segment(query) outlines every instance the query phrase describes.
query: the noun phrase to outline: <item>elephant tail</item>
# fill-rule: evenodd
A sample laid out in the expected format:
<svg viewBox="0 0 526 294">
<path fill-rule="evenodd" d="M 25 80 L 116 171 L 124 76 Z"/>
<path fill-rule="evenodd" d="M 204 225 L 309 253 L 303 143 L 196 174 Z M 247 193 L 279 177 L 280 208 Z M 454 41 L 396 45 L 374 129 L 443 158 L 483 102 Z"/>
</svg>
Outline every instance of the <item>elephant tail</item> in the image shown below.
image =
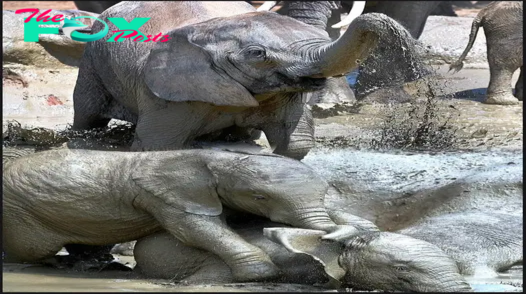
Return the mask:
<svg viewBox="0 0 526 294">
<path fill-rule="evenodd" d="M 474 43 L 479 29 L 482 23 L 482 18 L 479 13 L 479 16 L 478 14 L 473 21 L 469 38 L 469 41 L 467 46 L 461 55 L 458 60 L 450 64 L 449 71 L 454 70 L 454 74 L 455 73 L 461 70 L 463 66 L 463 62 L 468 53 L 471 49 Z"/>
</svg>

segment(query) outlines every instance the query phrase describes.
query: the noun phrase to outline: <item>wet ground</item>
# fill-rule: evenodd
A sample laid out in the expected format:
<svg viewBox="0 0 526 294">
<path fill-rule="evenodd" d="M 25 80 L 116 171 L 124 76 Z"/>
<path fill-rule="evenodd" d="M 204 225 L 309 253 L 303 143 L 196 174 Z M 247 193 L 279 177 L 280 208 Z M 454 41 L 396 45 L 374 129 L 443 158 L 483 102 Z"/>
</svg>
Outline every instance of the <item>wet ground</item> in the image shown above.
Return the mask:
<svg viewBox="0 0 526 294">
<path fill-rule="evenodd" d="M 431 142 L 430 146 L 437 145 L 439 150 L 418 151 L 415 145 L 393 150 L 386 145 L 372 144 L 375 140 L 380 140 L 385 128 L 386 118 L 393 113 L 403 114 L 414 108 L 425 108 L 425 95 L 412 103 L 400 105 L 360 104 L 349 106 L 328 105 L 330 116 L 320 115 L 315 119 L 317 146 L 303 161 L 311 165 L 330 181 L 342 182 L 354 187 L 373 187 L 379 191 L 391 191 L 395 195 L 420 188 L 441 185 L 453 179 L 460 178 L 480 169 L 505 164 L 517 164 L 522 176 L 522 138 L 523 132 L 522 103 L 511 107 L 481 104 L 489 76 L 487 69 L 466 69 L 455 75 L 446 74 L 447 69 L 443 67 L 438 70 L 443 75 L 438 78 L 445 85 L 433 109 L 438 115 L 435 127 L 451 116 L 448 132 L 454 129 L 454 144 L 441 146 Z M 133 278 L 128 272 L 83 273 L 36 266 L 4 264 L 3 291 L 192 291 L 320 291 L 320 288 L 300 285 L 252 284 L 186 286 L 164 281 L 154 281 Z M 36 96 L 37 85 L 45 89 L 45 85 L 36 84 L 33 89 L 8 85 L 10 90 L 3 93 L 4 126 L 8 120 L 17 119 L 25 129 L 30 126 L 51 128 L 57 130 L 63 130 L 72 120 L 71 95 L 73 85 L 64 85 L 61 90 L 60 97 L 69 97 L 58 103 L 42 91 Z M 479 291 L 517 291 L 522 289 L 510 285 L 522 285 L 522 268 L 496 277 L 478 277 L 471 280 L 472 286 Z M 389 125 L 396 125 L 392 132 L 404 132 L 404 128 L 420 118 L 402 117 L 395 118 Z M 353 210 L 353 204 L 341 198 L 329 198 L 326 205 Z M 507 208 L 501 202 L 488 209 Z M 522 209 L 515 208 L 507 213 L 522 214 Z M 132 266 L 133 260 L 123 257 Z M 21 101 L 25 91 L 27 99 Z M 48 86 L 55 81 L 47 81 Z"/>
<path fill-rule="evenodd" d="M 303 161 L 317 170 L 330 181 L 353 187 L 357 191 L 375 191 L 387 201 L 409 191 L 440 186 L 478 171 L 506 165 L 516 166 L 522 178 L 523 146 L 523 103 L 513 106 L 486 105 L 482 103 L 489 78 L 489 70 L 466 68 L 454 75 L 448 74 L 446 65 L 438 68 L 439 75 L 435 79 L 441 86 L 430 90 L 439 98 L 430 105 L 425 104 L 427 95 L 423 95 L 412 103 L 400 105 L 363 104 L 347 105 L 320 105 L 315 111 L 316 136 L 317 146 Z M 199 291 L 203 292 L 288 291 L 320 291 L 324 289 L 302 285 L 248 284 L 189 286 L 175 284 L 168 281 L 137 279 L 129 272 L 108 271 L 102 272 L 77 272 L 34 265 L 3 264 L 3 291 L 104 291 L 121 292 L 125 291 L 182 292 Z M 4 79 L 3 104 L 3 134 L 7 134 L 7 120 L 18 120 L 23 128 L 40 127 L 63 131 L 72 120 L 72 96 L 77 69 L 65 68 L 58 71 L 46 69 L 33 69 L 32 73 L 23 77 L 26 81 L 15 78 Z M 519 267 L 495 277 L 472 277 L 469 281 L 475 290 L 489 292 L 522 291 L 523 267 Z M 522 204 L 496 202 L 487 204 L 484 209 L 522 215 Z M 345 208 L 359 215 L 360 211 L 347 199 L 334 196 L 327 199 L 328 206 Z M 422 121 L 425 109 L 431 109 L 436 116 L 429 121 L 427 133 L 422 136 L 421 128 L 413 125 L 415 121 Z M 133 257 L 116 256 L 124 263 L 134 266 Z M 390 229 L 387 225 L 365 213 L 363 217 L 379 222 L 383 229 Z M 48 8 L 38 1 L 33 6 L 24 4 L 25 7 Z M 9 6 L 9 2 L 3 2 L 3 9 L 17 9 L 22 7 Z M 75 7 L 52 6 L 56 9 L 70 9 Z M 72 1 L 63 1 L 62 5 L 72 5 Z M 405 86 L 410 91 L 415 85 L 409 84 Z M 25 136 L 26 144 L 34 144 Z M 471 18 L 476 9 L 468 13 Z M 514 74 L 514 84 L 519 73 Z M 416 112 L 412 117 L 405 114 Z"/>
</svg>

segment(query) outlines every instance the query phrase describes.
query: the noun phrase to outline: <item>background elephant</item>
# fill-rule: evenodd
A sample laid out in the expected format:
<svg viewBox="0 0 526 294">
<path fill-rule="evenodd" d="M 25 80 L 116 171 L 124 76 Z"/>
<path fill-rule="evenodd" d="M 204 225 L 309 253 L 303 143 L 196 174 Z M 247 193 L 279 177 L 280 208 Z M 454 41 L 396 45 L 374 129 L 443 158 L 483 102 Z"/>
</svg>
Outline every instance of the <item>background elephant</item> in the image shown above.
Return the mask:
<svg viewBox="0 0 526 294">
<path fill-rule="evenodd" d="M 453 62 L 450 66 L 450 70 L 458 71 L 462 69 L 463 65 L 463 61 L 472 47 L 478 32 L 479 26 L 483 27 L 486 38 L 488 63 L 490 68 L 490 81 L 487 92 L 487 97 L 484 102 L 490 104 L 499 104 L 506 105 L 517 104 L 519 100 L 522 101 L 523 95 L 523 74 L 522 70 L 523 62 L 523 5 L 522 1 L 518 2 L 512 1 L 496 1 L 489 4 L 480 11 L 473 21 L 468 44 L 466 48 L 457 61 Z M 512 92 L 510 86 L 512 75 L 520 67 L 520 75 L 515 87 L 515 98 Z"/>
<path fill-rule="evenodd" d="M 466 266 L 471 267 L 486 263 L 492 267 L 495 261 L 508 265 L 521 259 L 523 250 L 518 250 L 522 239 L 516 232 L 520 228 L 522 234 L 522 223 L 519 217 L 514 217 L 513 222 L 492 222 L 500 215 L 480 218 L 480 215 L 461 214 L 432 219 L 421 225 L 395 233 L 389 232 L 380 232 L 372 223 L 341 211 L 328 211 L 335 223 L 344 224 L 351 222 L 360 232 L 348 238 L 334 242 L 320 241 L 321 232 L 312 230 L 286 228 L 279 224 L 256 219 L 249 223 L 241 219 L 228 220 L 232 227 L 249 242 L 263 249 L 280 268 L 282 273 L 279 281 L 284 283 L 321 284 L 331 288 L 350 287 L 354 289 L 413 292 L 435 291 L 440 292 L 472 290 L 460 273 L 466 274 Z M 169 279 L 173 281 L 184 281 L 190 283 L 232 283 L 232 277 L 225 264 L 214 255 L 197 249 L 185 246 L 164 231 L 139 239 L 133 253 L 138 264 L 134 270 L 143 277 Z M 514 246 L 498 242 L 496 247 L 491 248 L 487 243 L 502 239 L 496 235 L 486 235 L 487 228 L 498 228 L 505 231 Z M 479 253 L 493 249 L 493 260 L 482 257 Z M 459 239 L 457 234 L 465 234 L 466 239 Z M 412 235 L 425 235 L 424 239 L 417 238 Z M 509 248 L 515 251 L 511 255 L 507 254 Z M 461 229 L 463 224 L 467 224 L 467 228 Z"/>
<path fill-rule="evenodd" d="M 80 10 L 92 12 L 101 14 L 104 10 L 122 1 L 74 1 L 76 7 Z"/>
<path fill-rule="evenodd" d="M 299 227 L 326 231 L 325 239 L 337 238 L 357 232 L 353 225 L 336 225 L 325 210 L 324 197 L 329 185 L 306 165 L 296 160 L 274 155 L 259 155 L 211 150 L 190 150 L 147 152 L 114 152 L 79 149 L 59 149 L 35 153 L 27 156 L 5 161 L 3 176 L 3 204 L 2 225 L 4 262 L 40 262 L 55 255 L 65 245 L 74 244 L 99 246 L 132 241 L 164 229 L 186 244 L 212 252 L 221 258 L 232 270 L 233 278 L 237 281 L 262 280 L 276 277 L 278 270 L 265 252 L 246 241 L 225 224 L 222 215 L 223 206 L 268 218 L 274 221 Z"/>
<path fill-rule="evenodd" d="M 452 10 L 450 1 L 328 1 L 335 3 L 333 15 L 327 20 L 327 30 L 331 38 L 335 39 L 339 37 L 340 33 L 340 28 L 349 25 L 354 18 L 363 13 L 368 13 L 372 12 L 383 13 L 399 22 L 409 31 L 413 38 L 418 39 L 421 35 L 426 22 L 429 15 L 436 14 L 443 10 L 450 14 Z M 295 17 L 289 12 L 290 4 L 297 1 L 281 1 L 282 7 L 277 12 L 284 15 Z M 280 1 L 266 1 L 261 7 L 260 11 L 269 10 Z M 310 12 L 306 12 L 303 16 L 311 21 L 311 23 L 315 23 L 319 18 Z M 304 8 L 315 3 L 314 1 L 305 1 Z M 341 20 L 341 13 L 349 14 L 344 20 Z"/>
<path fill-rule="evenodd" d="M 299 159 L 303 158 L 314 144 L 312 115 L 306 103 L 305 92 L 323 89 L 327 78 L 348 72 L 357 66 L 357 61 L 364 59 L 376 43 L 381 31 L 392 25 L 395 31 L 399 25 L 394 21 L 380 14 L 363 15 L 354 22 L 351 31 L 332 43 L 324 32 L 295 20 L 272 13 L 251 13 L 256 9 L 244 2 L 189 2 L 121 2 L 102 13 L 99 18 L 106 21 L 108 17 L 152 17 L 141 31 L 146 34 L 156 35 L 162 32 L 171 38 L 169 42 L 145 43 L 130 41 L 107 43 L 109 35 L 100 40 L 88 43 L 79 69 L 79 74 L 74 93 L 74 129 L 79 130 L 106 126 L 111 118 L 129 121 L 136 124 L 134 150 L 187 147 L 197 137 L 231 127 L 254 128 L 263 130 L 275 153 Z M 102 29 L 102 23 L 98 22 L 92 28 L 96 32 Z M 110 31 L 117 29 L 109 22 Z M 251 27 L 251 34 L 245 33 Z"/>
</svg>

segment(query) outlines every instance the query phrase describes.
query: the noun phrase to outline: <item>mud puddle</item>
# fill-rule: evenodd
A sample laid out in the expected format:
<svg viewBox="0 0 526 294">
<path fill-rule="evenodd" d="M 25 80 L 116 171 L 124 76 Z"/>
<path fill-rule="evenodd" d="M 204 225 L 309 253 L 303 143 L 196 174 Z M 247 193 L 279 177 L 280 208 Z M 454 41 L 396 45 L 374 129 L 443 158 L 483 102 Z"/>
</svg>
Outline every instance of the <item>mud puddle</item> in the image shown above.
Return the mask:
<svg viewBox="0 0 526 294">
<path fill-rule="evenodd" d="M 478 170 L 503 165 L 514 165 L 521 171 L 518 176 L 522 177 L 522 168 L 523 155 L 521 151 L 461 152 L 426 153 L 404 152 L 381 152 L 345 149 L 334 149 L 323 147 L 312 150 L 303 161 L 314 168 L 322 175 L 330 181 L 346 182 L 356 190 L 373 192 L 387 189 L 395 194 L 378 194 L 378 196 L 395 195 L 411 190 L 434 187 L 466 176 Z M 137 278 L 132 272 L 109 271 L 101 272 L 76 272 L 34 265 L 3 264 L 3 292 L 18 291 L 49 291 L 64 292 L 68 291 L 99 292 L 136 292 L 140 291 L 157 292 L 223 292 L 326 291 L 333 292 L 337 291 L 306 285 L 259 283 L 246 283 L 219 285 L 185 285 L 174 283 L 168 280 L 149 280 Z M 497 276 L 483 275 L 468 277 L 468 281 L 476 292 L 522 292 L 523 268 L 519 266 Z M 348 209 L 354 213 L 354 209 L 347 198 L 328 197 L 326 205 L 335 207 Z M 515 208 L 504 208 L 502 203 L 496 203 L 494 209 L 522 215 L 522 209 Z M 133 257 L 115 256 L 122 262 L 134 265 Z"/>
<path fill-rule="evenodd" d="M 168 280 L 148 280 L 136 278 L 133 273 L 128 272 L 110 271 L 96 273 L 92 272 L 77 272 L 55 269 L 38 265 L 10 264 L 3 264 L 3 292 L 10 292 L 256 292 L 297 291 L 306 292 L 335 291 L 322 288 L 304 285 L 261 283 L 244 283 L 217 285 L 185 285 L 173 283 Z"/>
</svg>

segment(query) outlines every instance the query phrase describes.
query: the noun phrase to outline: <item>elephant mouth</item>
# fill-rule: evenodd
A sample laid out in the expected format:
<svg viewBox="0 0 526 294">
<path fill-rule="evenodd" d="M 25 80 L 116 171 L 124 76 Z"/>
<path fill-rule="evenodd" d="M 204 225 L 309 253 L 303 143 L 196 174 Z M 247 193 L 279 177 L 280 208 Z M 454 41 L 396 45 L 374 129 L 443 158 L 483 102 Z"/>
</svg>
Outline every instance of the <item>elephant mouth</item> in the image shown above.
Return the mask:
<svg viewBox="0 0 526 294">
<path fill-rule="evenodd" d="M 289 80 L 287 83 L 288 86 L 294 90 L 292 91 L 301 92 L 310 92 L 317 91 L 322 89 L 326 86 L 327 82 L 327 78 L 323 78 L 303 77 L 299 77 L 301 78 L 293 79 Z"/>
<path fill-rule="evenodd" d="M 265 83 L 264 85 L 256 85 L 246 89 L 254 96 L 258 96 L 276 93 L 283 93 L 306 92 L 312 92 L 320 90 L 327 86 L 327 78 L 300 77 L 295 78 L 291 78 L 282 76 L 279 83 L 274 85 Z"/>
</svg>

